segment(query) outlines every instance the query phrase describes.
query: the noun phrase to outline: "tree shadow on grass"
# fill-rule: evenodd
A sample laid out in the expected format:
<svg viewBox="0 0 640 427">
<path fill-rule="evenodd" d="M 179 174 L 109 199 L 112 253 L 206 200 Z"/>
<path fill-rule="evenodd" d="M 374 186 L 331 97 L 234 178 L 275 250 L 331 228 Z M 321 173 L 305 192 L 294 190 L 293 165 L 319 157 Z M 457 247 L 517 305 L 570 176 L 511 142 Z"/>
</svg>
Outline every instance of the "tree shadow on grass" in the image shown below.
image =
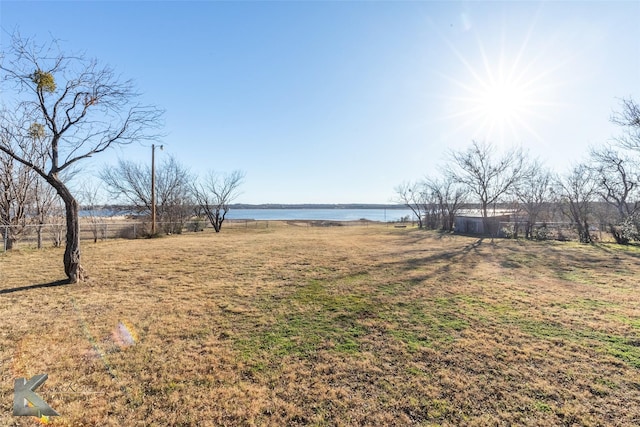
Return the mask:
<svg viewBox="0 0 640 427">
<path fill-rule="evenodd" d="M 471 261 L 467 259 L 471 255 L 478 254 L 480 246 L 486 244 L 485 237 L 479 237 L 477 240 L 462 247 L 454 250 L 448 251 L 437 252 L 431 255 L 420 257 L 411 257 L 407 259 L 403 259 L 387 263 L 387 265 L 399 267 L 404 270 L 414 270 L 421 267 L 428 266 L 441 261 L 446 261 L 446 264 L 438 268 L 424 278 L 427 278 L 434 274 L 438 274 L 448 272 L 451 264 L 458 262 L 468 262 L 468 268 L 474 268 L 478 260 Z M 410 254 L 414 250 L 407 250 L 401 253 Z M 414 252 L 422 252 L 417 250 Z M 489 244 L 495 244 L 493 242 Z"/>
<path fill-rule="evenodd" d="M 4 289 L 0 289 L 0 294 L 6 294 L 15 292 L 26 291 L 34 289 L 55 287 L 70 284 L 69 279 L 60 280 L 47 283 L 37 284 L 12 288 Z"/>
<path fill-rule="evenodd" d="M 634 252 L 634 250 L 640 248 L 640 244 L 632 243 L 625 245 L 619 245 L 611 243 L 596 243 L 592 245 L 592 246 L 602 251 L 615 256 L 620 255 L 624 255 L 632 257 L 640 258 L 640 252 Z"/>
</svg>

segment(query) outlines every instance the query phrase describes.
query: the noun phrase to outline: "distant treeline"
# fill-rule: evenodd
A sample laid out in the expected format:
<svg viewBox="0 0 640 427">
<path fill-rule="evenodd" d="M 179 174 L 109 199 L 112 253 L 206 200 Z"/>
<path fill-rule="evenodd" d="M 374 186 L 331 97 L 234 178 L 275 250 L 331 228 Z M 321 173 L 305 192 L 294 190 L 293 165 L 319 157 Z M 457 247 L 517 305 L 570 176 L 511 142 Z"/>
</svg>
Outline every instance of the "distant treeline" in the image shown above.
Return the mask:
<svg viewBox="0 0 640 427">
<path fill-rule="evenodd" d="M 407 209 L 403 204 L 258 204 L 256 205 L 252 204 L 235 204 L 230 207 L 236 209 Z"/>
<path fill-rule="evenodd" d="M 242 204 L 241 203 L 228 205 L 230 209 L 406 209 L 406 206 L 399 204 Z M 101 205 L 89 207 L 92 209 L 102 209 L 117 212 L 133 212 L 137 209 L 133 206 L 125 205 Z"/>
</svg>

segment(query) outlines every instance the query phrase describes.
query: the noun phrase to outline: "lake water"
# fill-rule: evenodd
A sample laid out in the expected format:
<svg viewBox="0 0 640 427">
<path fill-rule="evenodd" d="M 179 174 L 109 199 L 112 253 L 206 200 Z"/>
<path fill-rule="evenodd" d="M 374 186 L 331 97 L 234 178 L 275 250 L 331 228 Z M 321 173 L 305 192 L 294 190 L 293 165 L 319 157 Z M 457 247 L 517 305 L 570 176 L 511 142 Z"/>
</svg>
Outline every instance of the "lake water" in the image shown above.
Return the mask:
<svg viewBox="0 0 640 427">
<path fill-rule="evenodd" d="M 387 221 L 397 221 L 404 217 L 408 216 L 413 220 L 413 213 L 408 209 L 346 209 L 338 208 L 332 209 L 328 208 L 320 209 L 313 208 L 301 209 L 282 208 L 280 209 L 231 209 L 226 216 L 227 219 L 244 220 L 313 220 L 336 221 L 356 221 L 362 219 L 384 222 Z M 127 213 L 106 210 L 93 211 L 94 215 L 102 216 L 123 215 Z M 83 210 L 79 212 L 79 216 L 88 216 L 92 212 Z"/>
<path fill-rule="evenodd" d="M 233 209 L 228 212 L 226 219 L 279 220 L 315 220 L 338 221 L 356 221 L 362 219 L 374 221 L 397 221 L 403 217 L 408 216 L 412 219 L 413 213 L 408 209 L 302 209 Z"/>
</svg>

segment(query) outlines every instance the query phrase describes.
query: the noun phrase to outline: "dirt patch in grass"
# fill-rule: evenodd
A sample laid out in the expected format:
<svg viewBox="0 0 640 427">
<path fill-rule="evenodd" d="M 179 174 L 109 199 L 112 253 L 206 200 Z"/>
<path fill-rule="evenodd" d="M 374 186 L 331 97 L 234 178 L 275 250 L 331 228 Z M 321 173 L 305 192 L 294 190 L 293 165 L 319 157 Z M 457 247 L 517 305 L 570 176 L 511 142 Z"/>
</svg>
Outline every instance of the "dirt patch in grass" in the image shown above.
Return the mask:
<svg viewBox="0 0 640 427">
<path fill-rule="evenodd" d="M 49 379 L 37 392 L 62 415 L 48 420 L 53 425 L 589 425 L 638 425 L 640 421 L 640 302 L 638 295 L 639 252 L 635 248 L 550 242 L 526 242 L 470 238 L 382 226 L 306 227 L 270 221 L 269 228 L 231 228 L 217 235 L 209 232 L 147 240 L 119 240 L 84 245 L 84 264 L 91 278 L 81 285 L 62 285 L 62 249 L 22 250 L 0 255 L 0 397 L 0 425 L 33 425 L 34 419 L 12 417 L 13 379 L 47 372 Z"/>
</svg>

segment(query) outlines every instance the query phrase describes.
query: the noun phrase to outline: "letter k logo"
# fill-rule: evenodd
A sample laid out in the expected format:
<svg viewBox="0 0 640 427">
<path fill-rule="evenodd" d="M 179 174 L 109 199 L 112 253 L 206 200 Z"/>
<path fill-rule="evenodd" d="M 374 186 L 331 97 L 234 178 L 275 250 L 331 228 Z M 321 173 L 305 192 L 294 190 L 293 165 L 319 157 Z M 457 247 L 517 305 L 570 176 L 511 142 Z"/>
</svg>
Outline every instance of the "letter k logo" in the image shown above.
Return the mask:
<svg viewBox="0 0 640 427">
<path fill-rule="evenodd" d="M 46 416 L 59 416 L 59 414 L 40 398 L 34 391 L 47 380 L 48 376 L 46 374 L 34 375 L 28 382 L 25 378 L 18 378 L 14 380 L 14 395 L 13 416 L 33 416 L 37 417 Z"/>
</svg>

